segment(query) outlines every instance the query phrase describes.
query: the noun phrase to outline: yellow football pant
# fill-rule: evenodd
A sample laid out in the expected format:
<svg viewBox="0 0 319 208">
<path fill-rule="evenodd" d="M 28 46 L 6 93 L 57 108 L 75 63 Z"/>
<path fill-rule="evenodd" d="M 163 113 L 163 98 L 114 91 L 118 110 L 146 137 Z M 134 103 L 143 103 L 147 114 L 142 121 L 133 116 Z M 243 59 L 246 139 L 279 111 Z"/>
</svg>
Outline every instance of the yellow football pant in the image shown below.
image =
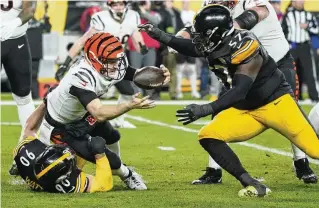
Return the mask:
<svg viewBox="0 0 319 208">
<path fill-rule="evenodd" d="M 319 140 L 314 130 L 305 115 L 304 115 L 295 101 L 289 94 L 287 94 L 266 105 L 254 110 L 240 110 L 233 108 L 228 109 L 220 113 L 208 124 L 201 129 L 198 135 L 199 139 L 209 138 L 221 140 L 227 143 L 232 142 L 239 142 L 248 140 L 258 135 L 270 127 L 287 138 L 298 147 L 311 157 L 315 159 L 319 159 Z"/>
</svg>

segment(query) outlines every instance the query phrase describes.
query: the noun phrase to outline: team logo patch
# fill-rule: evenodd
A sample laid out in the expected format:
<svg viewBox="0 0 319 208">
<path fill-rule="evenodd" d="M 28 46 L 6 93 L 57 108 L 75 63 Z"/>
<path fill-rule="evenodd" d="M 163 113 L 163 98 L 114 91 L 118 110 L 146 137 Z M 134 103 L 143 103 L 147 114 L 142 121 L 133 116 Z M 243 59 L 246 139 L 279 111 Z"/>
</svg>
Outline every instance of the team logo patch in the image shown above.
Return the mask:
<svg viewBox="0 0 319 208">
<path fill-rule="evenodd" d="M 90 124 L 89 125 L 93 126 L 97 121 L 92 115 L 88 115 L 90 116 L 86 117 L 86 121 Z"/>
</svg>

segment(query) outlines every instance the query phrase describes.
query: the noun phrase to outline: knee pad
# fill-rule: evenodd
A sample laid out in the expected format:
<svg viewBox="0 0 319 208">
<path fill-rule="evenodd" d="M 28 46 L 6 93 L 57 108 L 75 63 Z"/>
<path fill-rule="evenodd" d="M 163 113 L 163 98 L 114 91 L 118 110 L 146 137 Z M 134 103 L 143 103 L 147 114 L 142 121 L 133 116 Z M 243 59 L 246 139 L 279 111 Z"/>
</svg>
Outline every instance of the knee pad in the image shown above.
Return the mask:
<svg viewBox="0 0 319 208">
<path fill-rule="evenodd" d="M 31 92 L 29 90 L 24 96 L 20 96 L 13 93 L 12 94 L 13 98 L 19 107 L 20 106 L 29 104 L 32 100 Z M 22 94 L 21 92 L 20 94 Z"/>
<path fill-rule="evenodd" d="M 111 151 L 107 148 L 106 147 L 105 153 L 107 158 L 108 158 L 110 165 L 110 166 L 112 170 L 117 169 L 119 169 L 121 167 L 121 163 L 122 164 L 120 159 L 117 154 Z"/>
<path fill-rule="evenodd" d="M 120 135 L 119 131 L 115 129 L 114 129 L 111 134 L 108 138 L 105 138 L 107 146 L 108 145 L 110 145 L 115 143 L 119 141 L 121 136 Z"/>
</svg>

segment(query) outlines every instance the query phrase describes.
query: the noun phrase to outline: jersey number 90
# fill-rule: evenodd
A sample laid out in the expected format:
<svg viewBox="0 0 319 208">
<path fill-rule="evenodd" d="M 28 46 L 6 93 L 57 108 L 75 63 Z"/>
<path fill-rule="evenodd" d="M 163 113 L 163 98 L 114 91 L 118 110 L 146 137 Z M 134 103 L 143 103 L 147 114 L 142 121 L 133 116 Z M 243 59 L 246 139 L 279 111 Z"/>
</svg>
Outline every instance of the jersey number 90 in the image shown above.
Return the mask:
<svg viewBox="0 0 319 208">
<path fill-rule="evenodd" d="M 1 10 L 4 11 L 8 11 L 13 8 L 13 0 L 8 0 L 8 4 L 7 5 L 1 4 Z"/>
</svg>

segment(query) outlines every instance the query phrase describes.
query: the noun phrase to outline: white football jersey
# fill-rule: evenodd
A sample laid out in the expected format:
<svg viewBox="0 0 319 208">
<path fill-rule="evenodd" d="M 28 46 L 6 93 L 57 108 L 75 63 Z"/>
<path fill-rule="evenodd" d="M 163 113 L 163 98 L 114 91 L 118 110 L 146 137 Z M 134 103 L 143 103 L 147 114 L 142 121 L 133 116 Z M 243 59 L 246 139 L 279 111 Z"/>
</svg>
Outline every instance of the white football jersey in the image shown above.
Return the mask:
<svg viewBox="0 0 319 208">
<path fill-rule="evenodd" d="M 266 0 L 239 0 L 238 4 L 234 8 L 232 12 L 234 19 L 243 13 L 247 9 L 257 6 L 266 6 L 269 12 L 268 17 L 258 23 L 255 27 L 250 30 L 256 35 L 271 57 L 277 62 L 285 56 L 289 50 L 289 45 L 285 37 L 280 23 L 278 19 L 275 11 L 271 4 Z"/>
<path fill-rule="evenodd" d="M 1 23 L 2 22 L 11 21 L 16 18 L 17 18 L 19 14 L 22 10 L 22 0 L 0 0 L 1 7 L 0 8 L 0 25 Z M 9 39 L 14 39 L 23 36 L 26 32 L 28 27 L 28 23 L 24 23 L 26 24 L 20 26 L 16 28 L 12 35 Z"/>
<path fill-rule="evenodd" d="M 54 120 L 60 123 L 65 124 L 80 120 L 87 112 L 87 111 L 76 97 L 69 93 L 72 86 L 93 92 L 99 97 L 106 93 L 109 88 L 121 80 L 109 80 L 101 75 L 87 62 L 85 58 L 80 58 L 77 62 L 73 64 L 68 72 L 65 76 L 61 81 L 58 87 L 48 94 L 47 101 L 47 108 L 50 115 Z"/>
<path fill-rule="evenodd" d="M 132 10 L 128 9 L 124 17 L 124 19 L 121 23 L 115 20 L 112 16 L 111 11 L 107 10 L 95 13 L 91 18 L 91 21 L 90 26 L 99 31 L 108 32 L 118 38 L 123 45 L 127 44 L 128 39 L 137 28 L 138 25 L 141 24 L 140 19 L 140 15 L 136 12 Z"/>
</svg>

